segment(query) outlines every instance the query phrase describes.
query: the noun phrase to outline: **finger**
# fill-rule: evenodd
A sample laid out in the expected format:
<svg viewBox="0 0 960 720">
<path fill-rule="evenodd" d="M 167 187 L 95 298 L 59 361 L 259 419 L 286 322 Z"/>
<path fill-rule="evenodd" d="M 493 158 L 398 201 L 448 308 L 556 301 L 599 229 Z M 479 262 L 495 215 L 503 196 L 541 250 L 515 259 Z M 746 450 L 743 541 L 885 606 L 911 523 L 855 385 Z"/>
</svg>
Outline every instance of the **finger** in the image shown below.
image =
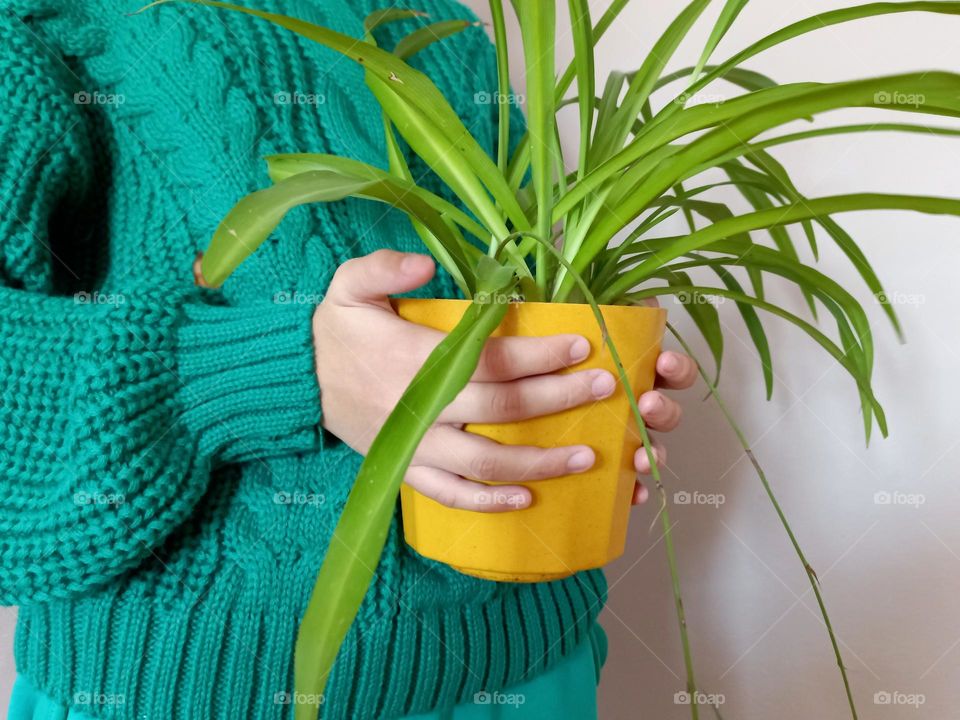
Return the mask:
<svg viewBox="0 0 960 720">
<path fill-rule="evenodd" d="M 566 334 L 542 337 L 515 337 L 493 338 L 486 344 L 473 380 L 479 382 L 503 382 L 529 376 L 549 373 L 578 363 L 587 358 L 590 352 L 590 343 L 583 336 Z"/>
<path fill-rule="evenodd" d="M 428 256 L 382 249 L 365 256 L 351 259 L 343 263 L 334 274 L 328 289 L 327 298 L 341 305 L 376 305 L 389 309 L 388 295 L 411 291 L 427 283 L 435 274 L 435 265 Z"/>
<path fill-rule="evenodd" d="M 645 448 L 641 447 L 635 452 L 634 461 L 634 466 L 637 472 L 644 475 L 652 474 L 648 456 Z M 667 459 L 667 452 L 665 447 L 656 439 L 651 439 L 652 446 L 652 450 L 658 469 L 662 468 L 666 465 Z"/>
<path fill-rule="evenodd" d="M 532 377 L 504 383 L 469 383 L 451 405 L 441 414 L 440 421 L 454 424 L 471 422 L 488 423 L 511 422 L 554 413 L 608 397 L 615 390 L 616 382 L 611 373 L 601 370 L 587 370 L 563 375 L 552 374 Z"/>
<path fill-rule="evenodd" d="M 636 482 L 632 499 L 632 505 L 640 505 L 645 503 L 649 498 L 649 490 L 641 481 L 637 480 Z"/>
<path fill-rule="evenodd" d="M 415 457 L 415 463 L 442 469 L 464 477 L 484 481 L 516 482 L 547 479 L 585 471 L 594 465 L 596 458 L 594 451 L 588 446 L 578 445 L 553 448 L 501 444 L 487 438 L 446 425 L 437 425 L 428 431 Z"/>
<path fill-rule="evenodd" d="M 427 466 L 414 466 L 409 468 L 405 478 L 406 483 L 422 494 L 447 507 L 480 512 L 507 512 L 528 507 L 533 500 L 530 491 L 520 486 L 501 485 L 490 486 L 468 480 L 443 470 Z"/>
<path fill-rule="evenodd" d="M 641 396 L 638 403 L 641 415 L 645 423 L 652 429 L 664 432 L 673 431 L 678 425 L 682 415 L 682 410 L 679 404 L 657 391 L 649 391 Z"/>
<path fill-rule="evenodd" d="M 203 252 L 197 252 L 192 268 L 194 283 L 196 286 L 209 289 L 214 287 L 207 283 L 203 275 L 202 266 Z"/>
<path fill-rule="evenodd" d="M 656 382 L 656 387 L 664 387 L 672 389 L 687 389 L 693 385 L 698 375 L 697 366 L 689 356 L 676 352 L 668 351 L 660 354 L 656 364 L 657 375 Z"/>
</svg>

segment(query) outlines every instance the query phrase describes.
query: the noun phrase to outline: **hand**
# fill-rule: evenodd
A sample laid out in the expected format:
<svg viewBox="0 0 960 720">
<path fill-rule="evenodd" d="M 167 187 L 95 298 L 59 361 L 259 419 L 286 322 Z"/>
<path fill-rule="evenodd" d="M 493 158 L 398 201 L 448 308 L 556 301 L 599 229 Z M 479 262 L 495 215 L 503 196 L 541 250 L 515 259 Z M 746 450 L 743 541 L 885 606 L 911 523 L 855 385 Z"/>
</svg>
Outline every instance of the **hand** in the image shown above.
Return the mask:
<svg viewBox="0 0 960 720">
<path fill-rule="evenodd" d="M 588 356 L 591 347 L 584 337 L 569 334 L 534 338 L 520 337 L 492 338 L 486 345 L 474 377 L 424 436 L 404 481 L 416 489 L 446 506 L 490 512 L 527 508 L 532 499 L 530 491 L 518 484 L 491 486 L 465 479 L 493 481 L 530 481 L 582 472 L 595 465 L 595 451 L 583 445 L 548 448 L 504 445 L 462 430 L 463 424 L 511 422 L 560 411 L 610 396 L 617 384 L 612 374 L 602 370 L 584 370 L 561 375 L 554 371 L 576 364 Z M 344 263 L 334 275 L 325 298 L 315 312 L 313 327 L 324 427 L 359 452 L 364 454 L 412 378 L 444 334 L 400 319 L 389 304 L 388 295 L 410 291 L 427 283 L 436 270 L 430 257 L 382 250 Z M 669 431 L 669 422 L 658 408 L 650 408 L 653 426 Z M 643 400 L 645 406 L 657 400 Z"/>
<path fill-rule="evenodd" d="M 652 390 L 640 396 L 638 403 L 641 416 L 649 429 L 669 433 L 679 425 L 682 413 L 680 405 L 657 390 Z M 692 359 L 684 354 L 666 350 L 659 355 L 656 365 L 656 386 L 671 389 L 687 389 L 693 385 L 698 374 L 697 366 Z M 638 473 L 648 475 L 652 472 L 645 448 L 641 447 L 635 454 L 634 463 Z M 651 437 L 652 450 L 659 470 L 665 465 L 667 457 L 666 450 L 662 443 Z M 649 498 L 649 490 L 638 480 L 634 491 L 633 504 L 641 504 Z"/>
</svg>

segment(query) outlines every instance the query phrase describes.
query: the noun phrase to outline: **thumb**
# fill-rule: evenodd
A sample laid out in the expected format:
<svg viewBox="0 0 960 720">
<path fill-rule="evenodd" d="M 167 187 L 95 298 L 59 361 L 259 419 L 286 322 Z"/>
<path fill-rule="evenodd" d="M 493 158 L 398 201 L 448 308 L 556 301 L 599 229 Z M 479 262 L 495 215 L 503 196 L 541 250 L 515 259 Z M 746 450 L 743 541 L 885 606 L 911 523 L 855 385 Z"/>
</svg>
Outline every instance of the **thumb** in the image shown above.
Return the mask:
<svg viewBox="0 0 960 720">
<path fill-rule="evenodd" d="M 430 281 L 435 273 L 435 264 L 429 256 L 383 249 L 365 256 L 349 260 L 341 265 L 333 276 L 327 294 L 328 298 L 341 305 L 376 305 L 390 309 L 387 297 L 392 294 L 404 293 L 420 287 Z"/>
</svg>

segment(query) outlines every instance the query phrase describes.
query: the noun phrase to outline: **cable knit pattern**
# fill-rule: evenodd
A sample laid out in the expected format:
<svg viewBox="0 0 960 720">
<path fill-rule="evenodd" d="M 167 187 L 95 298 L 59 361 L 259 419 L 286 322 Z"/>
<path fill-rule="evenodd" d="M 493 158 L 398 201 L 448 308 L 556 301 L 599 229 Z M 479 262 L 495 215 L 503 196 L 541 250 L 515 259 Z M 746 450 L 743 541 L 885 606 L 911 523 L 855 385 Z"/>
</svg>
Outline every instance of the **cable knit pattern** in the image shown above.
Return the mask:
<svg viewBox="0 0 960 720">
<path fill-rule="evenodd" d="M 218 293 L 193 288 L 190 264 L 221 218 L 243 194 L 269 183 L 262 155 L 293 151 L 331 152 L 386 165 L 378 108 L 363 84 L 362 70 L 337 55 L 259 20 L 187 4 L 170 4 L 132 17 L 142 0 L 0 0 L 0 393 L 0 602 L 22 605 L 16 641 L 17 667 L 35 686 L 65 705 L 93 698 L 85 713 L 118 720 L 291 719 L 292 646 L 318 567 L 362 458 L 324 432 L 312 354 L 311 316 L 339 262 L 381 247 L 423 251 L 402 214 L 371 202 L 353 200 L 298 209 Z M 540 585 L 498 584 L 462 576 L 409 550 L 395 521 L 373 583 L 328 682 L 323 718 L 389 718 L 451 706 L 482 690 L 502 689 L 553 665 L 585 638 L 604 600 L 605 584 L 599 571 Z M 473 99 L 496 88 L 495 60 L 482 28 L 473 28 L 422 53 L 416 62 L 435 79 L 483 145 L 494 153 L 496 108 Z M 313 21 L 359 37 L 364 14 L 385 4 L 374 0 L 258 0 L 256 6 Z M 435 20 L 470 15 L 450 0 L 415 2 Z M 455 285 L 442 273 L 420 295 L 450 296 Z M 435 190 L 449 194 L 418 160 L 412 159 L 414 173 Z M 386 29 L 381 40 L 387 45 L 419 20 Z"/>
</svg>

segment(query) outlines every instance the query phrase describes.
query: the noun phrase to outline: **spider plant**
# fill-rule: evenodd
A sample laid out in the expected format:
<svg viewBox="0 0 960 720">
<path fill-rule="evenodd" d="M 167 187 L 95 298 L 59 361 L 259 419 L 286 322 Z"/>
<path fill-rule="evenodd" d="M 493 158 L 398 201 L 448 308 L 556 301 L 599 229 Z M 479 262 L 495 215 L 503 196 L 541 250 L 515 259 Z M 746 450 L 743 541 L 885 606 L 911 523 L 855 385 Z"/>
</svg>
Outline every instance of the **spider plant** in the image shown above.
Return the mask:
<svg viewBox="0 0 960 720">
<path fill-rule="evenodd" d="M 367 17 L 364 41 L 301 20 L 210 0 L 189 1 L 254 15 L 322 44 L 363 66 L 367 84 L 382 109 L 387 152 L 386 169 L 331 155 L 293 154 L 267 158 L 273 185 L 243 198 L 217 229 L 202 265 L 206 280 L 218 285 L 272 233 L 287 212 L 298 205 L 357 197 L 385 203 L 406 213 L 427 248 L 471 302 L 458 325 L 427 360 L 371 446 L 336 529 L 301 626 L 294 665 L 298 695 L 320 696 L 338 651 L 372 579 L 408 465 L 425 431 L 472 376 L 485 340 L 498 325 L 512 297 L 532 301 L 589 303 L 602 326 L 599 304 L 629 304 L 671 294 L 687 309 L 713 357 L 716 377 L 701 372 L 750 457 L 811 582 L 840 670 L 852 718 L 858 717 L 848 679 L 817 580 L 742 433 L 729 416 L 715 388 L 724 349 L 718 311 L 703 298 L 722 297 L 734 302 L 756 347 L 768 398 L 773 389 L 772 357 L 761 315 L 773 315 L 797 326 L 849 373 L 858 390 L 867 441 L 875 422 L 884 436 L 887 422 L 871 385 L 875 343 L 866 311 L 849 291 L 815 266 L 820 238 L 827 237 L 847 256 L 899 335 L 899 320 L 865 254 L 834 217 L 846 212 L 882 209 L 960 215 L 960 200 L 910 195 L 857 193 L 813 198 L 805 196 L 769 150 L 780 145 L 843 133 L 918 132 L 956 137 L 960 131 L 914 121 L 821 127 L 795 132 L 776 132 L 783 125 L 842 108 L 881 108 L 920 116 L 960 116 L 960 76 L 943 72 L 912 73 L 847 81 L 780 84 L 743 64 L 770 48 L 819 29 L 876 16 L 903 13 L 960 14 L 960 2 L 875 2 L 819 13 L 773 32 L 718 63 L 711 62 L 718 45 L 748 2 L 725 0 L 696 66 L 665 72 L 678 47 L 708 7 L 710 0 L 691 0 L 632 71 L 611 73 L 601 84 L 595 79 L 594 48 L 630 0 L 614 0 L 594 23 L 587 0 L 568 0 L 575 60 L 559 75 L 553 63 L 557 39 L 556 0 L 511 3 L 522 36 L 527 87 L 527 124 L 518 145 L 509 153 L 510 112 L 501 102 L 497 157 L 486 154 L 431 79 L 405 62 L 415 52 L 472 24 L 467 21 L 428 22 L 412 9 L 390 8 Z M 694 720 L 699 711 L 666 498 L 635 401 L 631 407 L 654 470 Z M 455 192 L 459 207 L 415 184 L 397 135 Z M 763 284 L 770 275 L 796 285 L 807 301 L 810 321 L 766 298 Z M 557 112 L 566 105 L 577 105 L 580 145 L 570 173 L 559 142 Z M 501 98 L 508 94 L 507 14 L 500 0 L 491 0 Z M 391 49 L 379 48 L 373 34 L 380 25 L 401 22 L 416 23 L 416 28 Z M 720 79 L 743 91 L 729 100 L 696 105 L 697 93 Z M 677 237 L 657 235 L 658 226 L 679 211 L 690 229 Z M 751 210 L 739 214 L 715 197 L 719 188 L 734 188 Z M 836 327 L 834 337 L 817 328 L 817 311 L 826 311 Z M 316 717 L 317 707 L 297 705 L 297 720 Z M 629 391 L 615 345 L 605 342 Z M 810 261 L 801 258 L 797 235 L 809 243 Z M 719 171 L 723 180 L 705 180 L 708 171 Z M 668 102 L 653 102 L 658 91 Z"/>
</svg>

